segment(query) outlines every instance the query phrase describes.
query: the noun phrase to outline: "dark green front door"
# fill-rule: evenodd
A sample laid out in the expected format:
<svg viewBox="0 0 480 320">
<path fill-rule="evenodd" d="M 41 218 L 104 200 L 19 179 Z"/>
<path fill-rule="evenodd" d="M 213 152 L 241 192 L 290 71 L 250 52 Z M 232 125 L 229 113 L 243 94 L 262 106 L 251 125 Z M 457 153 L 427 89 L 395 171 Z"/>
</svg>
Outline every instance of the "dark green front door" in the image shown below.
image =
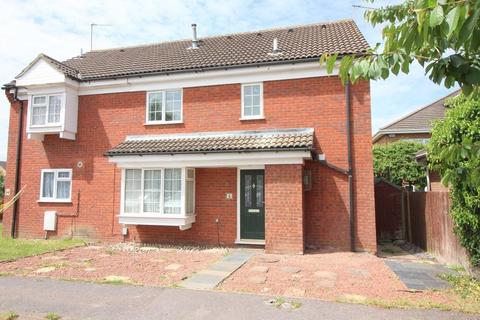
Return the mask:
<svg viewBox="0 0 480 320">
<path fill-rule="evenodd" d="M 265 240 L 265 220 L 264 197 L 264 170 L 240 170 L 240 233 L 241 239 L 254 239 Z"/>
</svg>

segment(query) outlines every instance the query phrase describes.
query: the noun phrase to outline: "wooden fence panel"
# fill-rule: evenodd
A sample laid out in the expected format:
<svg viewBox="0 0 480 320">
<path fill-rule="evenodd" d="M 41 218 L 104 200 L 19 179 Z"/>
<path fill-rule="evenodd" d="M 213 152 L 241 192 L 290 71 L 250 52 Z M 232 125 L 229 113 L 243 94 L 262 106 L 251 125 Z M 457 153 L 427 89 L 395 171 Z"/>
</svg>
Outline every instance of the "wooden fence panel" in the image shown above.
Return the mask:
<svg viewBox="0 0 480 320">
<path fill-rule="evenodd" d="M 465 265 L 468 260 L 466 251 L 460 244 L 457 237 L 453 231 L 453 222 L 449 212 L 450 202 L 448 192 L 409 192 L 406 198 L 410 221 L 408 224 L 411 231 L 412 242 L 421 248 L 434 254 L 441 262 L 448 263 L 461 264 Z"/>
</svg>

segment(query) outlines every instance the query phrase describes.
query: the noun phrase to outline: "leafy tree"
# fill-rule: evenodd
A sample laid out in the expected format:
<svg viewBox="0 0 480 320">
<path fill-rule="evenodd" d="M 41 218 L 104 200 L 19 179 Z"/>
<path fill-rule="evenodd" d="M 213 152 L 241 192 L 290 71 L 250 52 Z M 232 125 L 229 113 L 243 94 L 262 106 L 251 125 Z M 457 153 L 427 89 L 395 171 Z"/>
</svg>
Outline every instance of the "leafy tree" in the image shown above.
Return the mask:
<svg viewBox="0 0 480 320">
<path fill-rule="evenodd" d="M 447 112 L 444 120 L 436 122 L 433 128 L 432 137 L 428 145 L 428 158 L 430 168 L 440 173 L 444 184 L 450 186 L 451 210 L 456 232 L 462 245 L 467 249 L 473 265 L 480 266 L 480 99 L 472 96 L 467 97 L 460 95 L 450 101 L 451 109 Z"/>
<path fill-rule="evenodd" d="M 374 170 L 375 176 L 383 178 L 397 185 L 402 185 L 403 181 L 421 188 L 426 186 L 426 167 L 416 162 L 414 155 L 417 152 L 424 149 L 424 145 L 414 142 L 400 141 L 383 146 L 374 146 L 373 150 Z"/>
<path fill-rule="evenodd" d="M 461 86 L 464 93 L 469 94 L 476 86 L 480 85 L 480 1 L 476 0 L 405 0 L 401 4 L 375 8 L 366 8 L 364 18 L 373 25 L 384 24 L 382 33 L 383 47 L 379 44 L 363 55 L 359 56 L 346 55 L 340 58 L 339 75 L 345 84 L 348 80 L 354 83 L 359 79 L 387 79 L 391 73 L 396 75 L 401 71 L 408 74 L 411 63 L 415 61 L 424 67 L 426 75 L 435 83 L 450 88 L 457 83 Z M 326 63 L 328 72 L 332 73 L 338 54 L 329 55 L 325 54 L 320 59 L 321 64 Z M 375 0 L 365 0 L 373 3 Z"/>
</svg>

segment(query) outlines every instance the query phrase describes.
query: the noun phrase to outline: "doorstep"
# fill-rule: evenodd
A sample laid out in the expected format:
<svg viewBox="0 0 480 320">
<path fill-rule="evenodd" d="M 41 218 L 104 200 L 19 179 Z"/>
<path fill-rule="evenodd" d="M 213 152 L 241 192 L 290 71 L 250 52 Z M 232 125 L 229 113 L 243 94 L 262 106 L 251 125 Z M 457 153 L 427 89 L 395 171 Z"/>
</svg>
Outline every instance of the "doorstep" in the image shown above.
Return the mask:
<svg viewBox="0 0 480 320">
<path fill-rule="evenodd" d="M 236 241 L 235 239 L 235 244 L 246 245 L 265 245 L 265 240 L 263 239 L 237 239 Z"/>
</svg>

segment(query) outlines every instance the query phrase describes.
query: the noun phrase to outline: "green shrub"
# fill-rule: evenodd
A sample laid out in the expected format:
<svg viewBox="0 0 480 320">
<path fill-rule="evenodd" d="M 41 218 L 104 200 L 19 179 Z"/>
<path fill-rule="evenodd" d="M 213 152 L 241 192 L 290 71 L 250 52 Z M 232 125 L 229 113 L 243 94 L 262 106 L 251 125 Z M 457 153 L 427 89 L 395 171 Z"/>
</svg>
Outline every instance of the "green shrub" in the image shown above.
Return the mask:
<svg viewBox="0 0 480 320">
<path fill-rule="evenodd" d="M 376 177 L 381 177 L 388 181 L 397 185 L 401 186 L 404 181 L 421 188 L 426 187 L 426 170 L 425 165 L 417 163 L 414 157 L 415 153 L 425 148 L 425 146 L 417 142 L 403 141 L 396 142 L 386 145 L 375 146 L 373 149 L 374 173 Z"/>
<path fill-rule="evenodd" d="M 436 122 L 432 131 L 432 137 L 428 145 L 428 159 L 430 168 L 438 172 L 442 177 L 443 185 L 450 186 L 451 212 L 454 223 L 455 231 L 459 238 L 461 243 L 466 249 L 474 266 L 480 266 L 480 101 L 478 95 L 472 95 L 467 98 L 461 95 L 449 101 L 450 109 L 447 113 L 444 120 Z"/>
</svg>

